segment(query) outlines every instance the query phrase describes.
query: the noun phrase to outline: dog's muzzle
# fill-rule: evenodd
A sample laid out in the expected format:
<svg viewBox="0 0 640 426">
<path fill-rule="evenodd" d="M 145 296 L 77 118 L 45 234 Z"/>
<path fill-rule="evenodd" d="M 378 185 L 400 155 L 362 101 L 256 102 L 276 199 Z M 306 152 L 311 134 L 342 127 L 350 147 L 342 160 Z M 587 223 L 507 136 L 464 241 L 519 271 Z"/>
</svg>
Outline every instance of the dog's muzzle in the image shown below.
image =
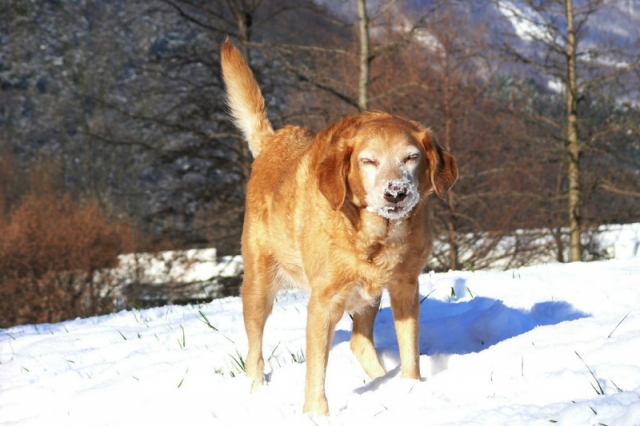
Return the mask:
<svg viewBox="0 0 640 426">
<path fill-rule="evenodd" d="M 370 197 L 367 209 L 380 215 L 390 220 L 397 220 L 402 218 L 408 214 L 415 206 L 419 199 L 419 192 L 413 183 L 407 179 L 396 179 L 387 181 L 383 186 L 381 198 Z"/>
</svg>

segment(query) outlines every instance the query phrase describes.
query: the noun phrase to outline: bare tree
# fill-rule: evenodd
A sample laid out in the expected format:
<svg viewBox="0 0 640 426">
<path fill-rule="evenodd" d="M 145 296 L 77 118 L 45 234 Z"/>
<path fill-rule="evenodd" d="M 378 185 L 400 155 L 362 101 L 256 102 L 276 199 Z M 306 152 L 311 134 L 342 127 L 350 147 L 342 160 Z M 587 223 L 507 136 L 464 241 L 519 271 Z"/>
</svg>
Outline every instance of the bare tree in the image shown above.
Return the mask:
<svg viewBox="0 0 640 426">
<path fill-rule="evenodd" d="M 502 47 L 509 57 L 532 67 L 554 82 L 561 82 L 565 99 L 564 123 L 560 124 L 555 117 L 544 117 L 545 121 L 550 122 L 555 127 L 563 129 L 563 134 L 558 138 L 563 142 L 568 185 L 567 194 L 567 207 L 570 239 L 569 244 L 570 261 L 582 261 L 581 233 L 584 229 L 583 219 L 584 193 L 582 182 L 581 160 L 585 150 L 589 148 L 587 141 L 591 137 L 579 133 L 580 120 L 578 102 L 585 93 L 592 93 L 621 75 L 638 68 L 640 61 L 634 54 L 634 46 L 621 44 L 606 46 L 590 45 L 583 41 L 589 29 L 590 18 L 610 5 L 606 0 L 581 1 L 575 6 L 573 0 L 545 1 L 525 0 L 521 2 L 522 8 L 517 7 L 511 2 L 495 0 L 495 4 L 515 26 L 517 38 L 525 40 L 525 46 L 515 41 L 515 37 L 506 40 Z"/>
<path fill-rule="evenodd" d="M 384 69 L 380 64 L 383 57 L 388 56 L 407 46 L 416 32 L 422 27 L 435 8 L 429 8 L 417 17 L 412 14 L 405 14 L 401 5 L 395 0 L 381 4 L 372 11 L 369 3 L 365 0 L 357 0 L 349 4 L 355 6 L 356 20 L 350 22 L 348 16 L 336 17 L 331 10 L 316 8 L 316 15 L 320 21 L 334 30 L 332 34 L 327 34 L 311 39 L 305 44 L 282 43 L 278 46 L 273 46 L 280 54 L 278 58 L 288 71 L 294 75 L 304 84 L 320 93 L 327 94 L 342 101 L 347 110 L 339 110 L 342 114 L 351 110 L 365 111 L 377 105 L 381 97 L 391 95 L 394 90 L 384 95 L 378 92 L 377 79 L 383 78 L 388 69 Z M 374 29 L 376 36 L 372 36 Z M 409 18 L 411 23 L 407 24 Z"/>
<path fill-rule="evenodd" d="M 360 70 L 358 88 L 358 109 L 361 111 L 365 111 L 369 109 L 369 68 L 371 59 L 369 46 L 370 42 L 369 29 L 369 18 L 367 12 L 365 0 L 357 0 L 360 47 L 359 64 Z"/>
</svg>

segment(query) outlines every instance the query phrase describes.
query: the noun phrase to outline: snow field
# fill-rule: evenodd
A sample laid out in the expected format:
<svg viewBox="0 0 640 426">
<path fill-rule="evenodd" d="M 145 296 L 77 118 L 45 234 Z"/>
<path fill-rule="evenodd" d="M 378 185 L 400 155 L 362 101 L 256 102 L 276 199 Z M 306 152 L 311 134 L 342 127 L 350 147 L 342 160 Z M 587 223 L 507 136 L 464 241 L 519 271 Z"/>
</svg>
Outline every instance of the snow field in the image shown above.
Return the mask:
<svg viewBox="0 0 640 426">
<path fill-rule="evenodd" d="M 268 383 L 255 394 L 249 394 L 249 382 L 240 371 L 246 347 L 240 298 L 219 299 L 202 306 L 170 306 L 52 324 L 22 326 L 0 330 L 0 425 L 18 425 L 249 424 L 362 424 L 387 425 L 391 422 L 427 425 L 603 424 L 640 425 L 640 259 L 636 258 L 579 264 L 549 264 L 501 272 L 455 272 L 420 276 L 422 298 L 420 339 L 422 382 L 400 379 L 397 345 L 388 298 L 385 294 L 376 323 L 375 339 L 379 355 L 389 374 L 374 381 L 367 378 L 349 348 L 351 321 L 346 313 L 337 326 L 327 370 L 327 395 L 332 416 L 315 419 L 301 413 L 304 394 L 306 299 L 304 291 L 280 292 L 265 331 L 264 353 Z"/>
</svg>

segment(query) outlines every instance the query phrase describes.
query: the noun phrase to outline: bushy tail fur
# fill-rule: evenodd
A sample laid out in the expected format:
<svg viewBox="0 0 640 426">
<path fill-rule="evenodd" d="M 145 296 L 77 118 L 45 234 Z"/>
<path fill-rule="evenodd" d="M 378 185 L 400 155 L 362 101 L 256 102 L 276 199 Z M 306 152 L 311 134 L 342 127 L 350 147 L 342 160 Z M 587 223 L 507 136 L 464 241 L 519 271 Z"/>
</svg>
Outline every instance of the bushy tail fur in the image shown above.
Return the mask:
<svg viewBox="0 0 640 426">
<path fill-rule="evenodd" d="M 274 133 L 265 111 L 264 99 L 251 71 L 240 52 L 227 39 L 221 48 L 221 60 L 223 77 L 227 91 L 227 101 L 234 123 L 243 133 L 249 145 L 250 150 L 255 158 L 261 151 L 262 140 Z"/>
</svg>

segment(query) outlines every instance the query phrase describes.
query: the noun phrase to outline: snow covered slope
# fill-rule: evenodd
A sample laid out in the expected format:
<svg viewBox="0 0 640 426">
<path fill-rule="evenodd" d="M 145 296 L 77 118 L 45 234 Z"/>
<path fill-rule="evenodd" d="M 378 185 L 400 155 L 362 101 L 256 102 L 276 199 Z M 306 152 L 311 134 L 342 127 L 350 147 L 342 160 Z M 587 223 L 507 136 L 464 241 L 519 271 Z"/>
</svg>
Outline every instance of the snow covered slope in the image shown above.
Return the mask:
<svg viewBox="0 0 640 426">
<path fill-rule="evenodd" d="M 249 394 L 249 383 L 240 371 L 246 348 L 239 298 L 220 299 L 202 306 L 166 307 L 46 325 L 16 327 L 0 331 L 0 425 L 115 425 L 168 424 L 211 425 L 270 424 L 311 425 L 315 424 L 350 425 L 371 424 L 470 425 L 587 424 L 640 425 L 640 258 L 589 263 L 544 265 L 500 272 L 459 272 L 421 276 L 422 303 L 420 344 L 423 381 L 399 379 L 397 346 L 388 300 L 384 300 L 377 320 L 375 336 L 381 359 L 390 372 L 380 380 L 368 380 L 349 349 L 351 320 L 346 314 L 339 324 L 331 350 L 327 378 L 327 394 L 332 415 L 328 418 L 311 418 L 301 413 L 304 376 L 304 337 L 306 294 L 292 290 L 279 295 L 265 334 L 268 382 L 257 394 Z"/>
</svg>

